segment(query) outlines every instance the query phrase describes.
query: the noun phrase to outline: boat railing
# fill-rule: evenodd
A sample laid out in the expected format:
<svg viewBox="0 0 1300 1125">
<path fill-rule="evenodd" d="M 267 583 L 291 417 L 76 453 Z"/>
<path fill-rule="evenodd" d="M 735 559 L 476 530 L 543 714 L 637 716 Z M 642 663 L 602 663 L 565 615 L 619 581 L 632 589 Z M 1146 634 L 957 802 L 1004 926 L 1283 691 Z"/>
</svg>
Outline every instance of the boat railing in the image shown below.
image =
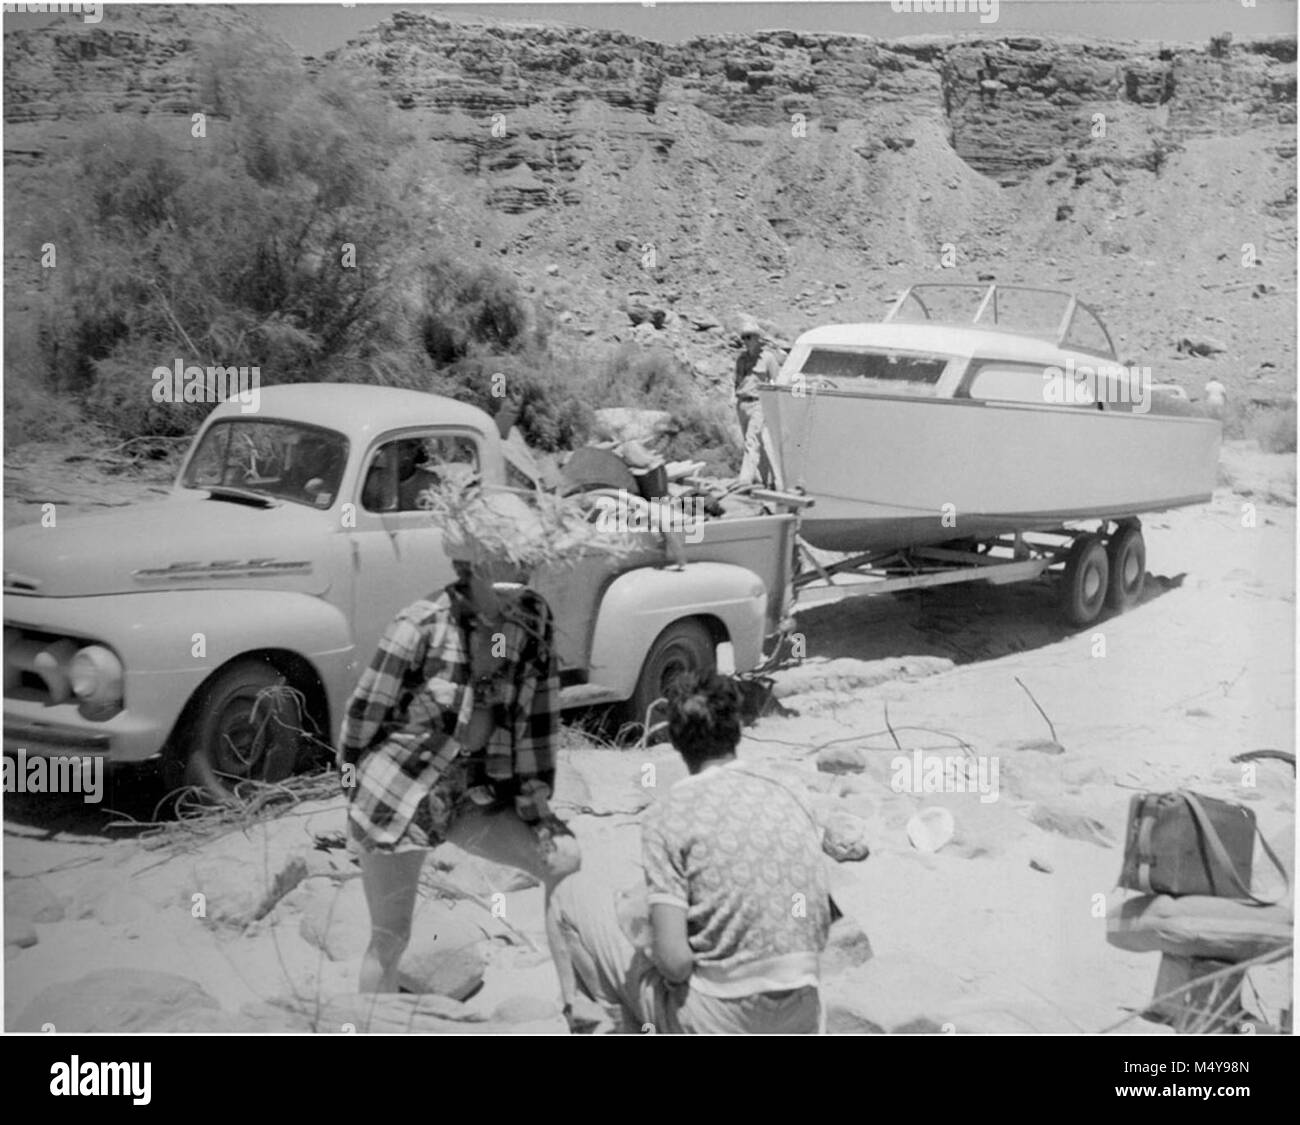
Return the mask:
<svg viewBox="0 0 1300 1125">
<path fill-rule="evenodd" d="M 901 292 L 884 318 L 886 322 L 916 320 L 912 305 L 918 311 L 920 320 L 951 325 L 972 326 L 1038 337 L 1049 341 L 1058 347 L 1094 354 L 1115 360 L 1116 354 L 1112 338 L 1097 312 L 1067 291 L 1040 287 L 959 282 L 955 283 L 924 283 L 908 287 Z M 1005 307 L 1013 294 L 1048 298 L 1061 304 L 1060 315 L 1053 313 L 1028 324 L 1011 322 Z M 944 314 L 940 306 L 952 303 L 953 294 L 975 312 L 966 318 Z"/>
</svg>

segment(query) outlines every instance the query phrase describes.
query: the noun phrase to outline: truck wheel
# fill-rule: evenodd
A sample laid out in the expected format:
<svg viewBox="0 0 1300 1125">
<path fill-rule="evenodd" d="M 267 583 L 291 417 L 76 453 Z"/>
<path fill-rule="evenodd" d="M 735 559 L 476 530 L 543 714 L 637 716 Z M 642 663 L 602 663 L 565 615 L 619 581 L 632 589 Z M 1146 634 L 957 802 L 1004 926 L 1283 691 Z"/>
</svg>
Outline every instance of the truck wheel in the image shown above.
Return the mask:
<svg viewBox="0 0 1300 1125">
<path fill-rule="evenodd" d="M 1098 536 L 1089 534 L 1077 537 L 1069 554 L 1062 579 L 1061 602 L 1064 615 L 1071 625 L 1081 627 L 1091 624 L 1100 614 L 1106 602 L 1109 573 L 1109 565 L 1105 546 Z"/>
<path fill-rule="evenodd" d="M 182 730 L 175 751 L 170 780 L 199 788 L 208 798 L 228 802 L 242 780 L 278 781 L 293 774 L 297 759 L 303 721 L 295 702 L 286 688 L 285 675 L 265 660 L 250 658 L 234 662 L 204 687 L 191 703 L 195 715 Z"/>
<path fill-rule="evenodd" d="M 1143 589 L 1145 574 L 1145 543 L 1140 527 L 1132 525 L 1123 525 L 1109 540 L 1107 546 L 1109 574 L 1106 602 L 1110 608 L 1122 612 L 1136 602 Z"/>
<path fill-rule="evenodd" d="M 715 665 L 715 644 L 707 628 L 699 620 L 685 619 L 666 627 L 655 641 L 646 657 L 633 697 L 629 702 L 627 719 L 639 727 L 644 723 L 647 710 L 657 700 L 664 696 L 669 685 L 681 674 L 692 671 L 711 670 Z M 657 713 L 651 723 L 662 720 L 664 715 Z"/>
</svg>

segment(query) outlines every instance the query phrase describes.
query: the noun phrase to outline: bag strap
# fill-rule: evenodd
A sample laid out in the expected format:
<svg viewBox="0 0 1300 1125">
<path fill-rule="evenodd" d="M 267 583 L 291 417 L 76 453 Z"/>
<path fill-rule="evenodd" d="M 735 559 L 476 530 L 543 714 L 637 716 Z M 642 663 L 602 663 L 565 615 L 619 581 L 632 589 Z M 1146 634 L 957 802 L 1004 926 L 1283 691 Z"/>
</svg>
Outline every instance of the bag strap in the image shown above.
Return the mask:
<svg viewBox="0 0 1300 1125">
<path fill-rule="evenodd" d="M 1283 893 L 1273 900 L 1260 899 L 1244 885 L 1219 836 L 1196 794 L 1182 790 L 1181 795 L 1188 805 L 1216 859 L 1227 870 L 1232 881 L 1243 896 L 1256 905 L 1267 906 L 1274 905 L 1282 901 L 1290 890 L 1290 879 L 1285 868 L 1258 828 L 1258 824 L 1254 824 L 1254 833 L 1258 836 L 1265 853 L 1282 876 L 1284 885 Z"/>
</svg>

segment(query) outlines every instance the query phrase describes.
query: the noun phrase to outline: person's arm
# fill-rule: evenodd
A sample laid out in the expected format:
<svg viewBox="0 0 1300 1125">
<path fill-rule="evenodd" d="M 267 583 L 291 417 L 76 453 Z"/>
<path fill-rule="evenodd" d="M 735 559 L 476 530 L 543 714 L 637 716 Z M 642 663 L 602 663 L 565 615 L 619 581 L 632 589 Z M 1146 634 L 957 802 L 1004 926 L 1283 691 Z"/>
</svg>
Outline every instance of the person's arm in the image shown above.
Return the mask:
<svg viewBox="0 0 1300 1125">
<path fill-rule="evenodd" d="M 651 946 L 649 952 L 651 959 L 666 979 L 675 983 L 685 982 L 693 972 L 694 956 L 689 943 L 687 925 L 687 910 L 682 906 L 661 902 L 653 902 L 650 907 Z"/>
<path fill-rule="evenodd" d="M 642 826 L 642 856 L 647 886 L 647 901 L 649 906 L 650 944 L 647 952 L 655 966 L 667 980 L 676 983 L 687 981 L 693 969 L 694 957 L 689 941 L 687 921 L 689 890 L 681 849 L 671 841 L 670 835 L 656 809 L 646 816 Z"/>
<path fill-rule="evenodd" d="M 347 705 L 339 740 L 339 763 L 354 761 L 369 747 L 385 718 L 400 696 L 404 674 L 411 663 L 420 641 L 419 630 L 403 617 L 392 620 L 381 638 L 370 664 L 363 673 Z"/>
</svg>

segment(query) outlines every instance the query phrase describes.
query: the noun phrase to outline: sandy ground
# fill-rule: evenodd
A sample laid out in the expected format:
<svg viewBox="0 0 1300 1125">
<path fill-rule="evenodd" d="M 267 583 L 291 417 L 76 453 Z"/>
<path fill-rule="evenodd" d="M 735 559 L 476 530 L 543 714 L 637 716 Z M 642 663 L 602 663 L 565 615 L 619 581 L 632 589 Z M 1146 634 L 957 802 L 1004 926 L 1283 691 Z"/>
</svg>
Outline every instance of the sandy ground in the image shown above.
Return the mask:
<svg viewBox="0 0 1300 1125">
<path fill-rule="evenodd" d="M 1120 952 L 1106 943 L 1103 902 L 1114 904 L 1128 802 L 1136 792 L 1186 787 L 1248 803 L 1265 835 L 1294 855 L 1295 780 L 1289 766 L 1264 761 L 1251 777 L 1229 759 L 1244 750 L 1294 748 L 1294 459 L 1231 445 L 1213 504 L 1145 519 L 1149 572 L 1143 604 L 1079 633 L 1059 625 L 1048 589 L 961 587 L 908 598 L 858 600 L 801 617 L 812 658 L 778 674 L 777 696 L 787 714 L 769 714 L 747 730 L 740 754 L 773 762 L 812 794 L 820 812 L 848 813 L 871 847 L 869 859 L 834 865 L 838 896 L 871 943 L 841 937 L 824 988 L 838 1030 L 1097 1032 L 1131 1017 L 1152 995 L 1158 956 Z M 6 797 L 4 847 L 6 954 L 4 1017 L 7 1029 L 308 1029 L 337 1032 L 370 1026 L 432 1031 L 563 1031 L 541 930 L 541 892 L 498 870 L 444 850 L 430 866 L 409 962 L 464 999 L 405 997 L 365 1012 L 353 997 L 366 918 L 354 869 L 330 843 L 343 829 L 340 799 L 302 803 L 280 817 L 213 835 L 146 839 L 107 828 L 112 813 L 66 800 Z M 559 797 L 593 867 L 614 883 L 636 876 L 637 813 L 685 771 L 670 749 L 646 751 L 566 750 Z M 890 785 L 898 750 L 958 754 L 960 742 L 998 768 L 996 801 L 971 793 L 898 793 Z M 908 842 L 906 823 L 919 808 L 938 805 L 951 811 L 956 835 L 938 853 L 924 855 Z M 1289 962 L 1256 975 L 1259 1014 L 1274 1018 L 1292 992 Z M 5 523 L 31 519 L 41 492 L 10 469 Z M 118 780 L 109 804 L 148 814 L 148 779 Z M 65 472 L 66 491 L 118 503 L 132 488 L 97 489 Z M 1168 1033 L 1159 1025 L 1131 1018 L 1121 1030 Z M 462 939 L 475 950 L 469 966 L 453 953 Z M 829 755 L 850 772 L 826 772 Z"/>
</svg>

